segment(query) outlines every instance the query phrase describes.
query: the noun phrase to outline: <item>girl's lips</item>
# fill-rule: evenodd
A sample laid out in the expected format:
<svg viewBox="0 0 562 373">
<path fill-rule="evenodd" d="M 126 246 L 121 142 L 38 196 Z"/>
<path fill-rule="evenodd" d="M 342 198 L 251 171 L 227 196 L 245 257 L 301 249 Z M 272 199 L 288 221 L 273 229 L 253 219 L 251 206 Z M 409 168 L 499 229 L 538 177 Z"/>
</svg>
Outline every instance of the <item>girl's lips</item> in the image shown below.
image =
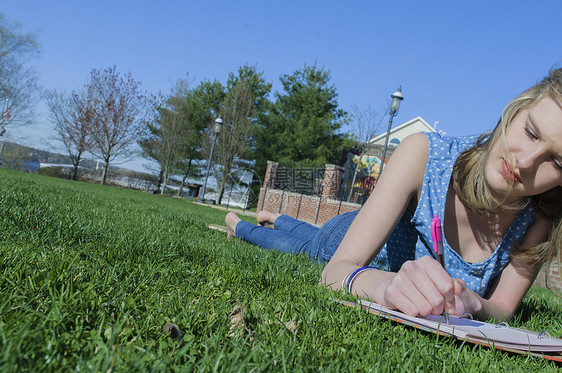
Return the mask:
<svg viewBox="0 0 562 373">
<path fill-rule="evenodd" d="M 510 168 L 505 160 L 502 160 L 502 171 L 504 175 L 505 178 L 510 181 L 522 183 L 521 182 L 519 175 L 513 172 L 512 172 Z"/>
</svg>

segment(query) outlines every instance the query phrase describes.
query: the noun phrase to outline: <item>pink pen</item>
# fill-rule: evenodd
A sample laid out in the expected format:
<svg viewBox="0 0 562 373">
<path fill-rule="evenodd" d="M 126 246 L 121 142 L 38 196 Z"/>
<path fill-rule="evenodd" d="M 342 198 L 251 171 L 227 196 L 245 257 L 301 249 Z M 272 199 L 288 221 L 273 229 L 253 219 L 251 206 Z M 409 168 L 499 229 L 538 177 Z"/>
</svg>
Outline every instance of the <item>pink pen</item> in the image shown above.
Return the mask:
<svg viewBox="0 0 562 373">
<path fill-rule="evenodd" d="M 438 261 L 445 270 L 444 254 L 441 222 L 439 216 L 435 214 L 430 227 L 431 231 L 433 245 L 433 249 L 436 254 Z M 449 314 L 444 310 L 443 315 L 447 324 L 449 324 Z"/>
<path fill-rule="evenodd" d="M 445 270 L 444 253 L 442 235 L 442 231 L 441 222 L 439 216 L 435 214 L 431 224 L 431 232 L 433 244 L 433 249 L 436 254 L 437 259 Z"/>
</svg>

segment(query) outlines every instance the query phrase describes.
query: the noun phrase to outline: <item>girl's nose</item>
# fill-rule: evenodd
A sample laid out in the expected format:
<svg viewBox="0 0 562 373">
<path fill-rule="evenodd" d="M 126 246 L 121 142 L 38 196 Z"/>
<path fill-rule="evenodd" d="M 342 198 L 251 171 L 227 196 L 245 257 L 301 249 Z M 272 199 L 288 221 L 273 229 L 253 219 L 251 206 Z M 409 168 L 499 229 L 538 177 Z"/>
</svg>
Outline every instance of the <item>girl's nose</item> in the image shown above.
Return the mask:
<svg viewBox="0 0 562 373">
<path fill-rule="evenodd" d="M 527 149 L 520 151 L 516 158 L 517 164 L 518 169 L 525 169 L 536 166 L 542 159 L 545 154 L 545 151 L 543 147 L 538 145 L 536 146 L 527 148 Z"/>
</svg>

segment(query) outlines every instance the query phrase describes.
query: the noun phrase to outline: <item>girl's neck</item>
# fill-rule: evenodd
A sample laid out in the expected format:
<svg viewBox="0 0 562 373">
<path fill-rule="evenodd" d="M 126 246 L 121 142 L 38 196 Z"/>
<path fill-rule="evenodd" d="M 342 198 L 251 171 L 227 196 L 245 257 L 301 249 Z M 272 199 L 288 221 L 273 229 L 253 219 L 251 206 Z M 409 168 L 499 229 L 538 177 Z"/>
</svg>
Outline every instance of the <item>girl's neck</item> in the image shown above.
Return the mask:
<svg viewBox="0 0 562 373">
<path fill-rule="evenodd" d="M 493 253 L 517 215 L 518 211 L 509 211 L 497 214 L 479 215 L 467 209 L 462 203 L 456 194 L 453 188 L 449 188 L 446 200 L 444 217 L 445 221 L 443 225 L 445 237 L 450 247 L 457 251 L 465 261 L 473 263 L 483 261 Z"/>
</svg>

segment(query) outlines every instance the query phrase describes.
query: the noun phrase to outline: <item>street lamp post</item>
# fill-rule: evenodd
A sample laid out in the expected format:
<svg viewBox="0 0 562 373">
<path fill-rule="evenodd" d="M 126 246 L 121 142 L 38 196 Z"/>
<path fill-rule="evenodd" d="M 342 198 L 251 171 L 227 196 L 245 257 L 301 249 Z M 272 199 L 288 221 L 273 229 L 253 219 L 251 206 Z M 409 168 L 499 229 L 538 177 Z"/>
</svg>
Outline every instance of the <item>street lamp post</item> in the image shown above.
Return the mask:
<svg viewBox="0 0 562 373">
<path fill-rule="evenodd" d="M 223 121 L 220 116 L 216 119 L 215 118 L 214 127 L 214 137 L 212 145 L 211 151 L 207 165 L 206 175 L 205 178 L 204 182 L 200 195 L 200 200 L 201 202 L 205 202 L 205 196 L 207 183 L 210 172 L 210 169 L 216 143 L 218 135 L 220 132 Z"/>
<path fill-rule="evenodd" d="M 5 124 L 1 124 L 0 127 L 0 140 L 1 138 L 0 147 L 0 158 L 2 153 L 4 145 L 4 136 L 6 132 L 6 126 Z"/>
<path fill-rule="evenodd" d="M 0 156 L 1 156 L 3 149 L 5 140 L 4 136 L 6 133 L 6 127 L 8 123 L 4 123 L 4 121 L 8 122 L 11 118 L 10 117 L 10 113 L 8 107 L 8 100 L 6 97 L 4 108 L 2 112 L 2 116 L 0 118 L 0 137 L 1 141 L 0 146 Z"/>
<path fill-rule="evenodd" d="M 398 90 L 391 95 L 392 100 L 390 107 L 390 115 L 387 133 L 386 134 L 385 141 L 379 174 L 377 180 L 378 182 L 378 179 L 382 173 L 386 156 L 389 140 L 391 127 L 392 125 L 393 119 L 397 114 L 399 109 L 400 103 L 404 98 L 401 93 L 401 87 L 399 87 Z"/>
</svg>

